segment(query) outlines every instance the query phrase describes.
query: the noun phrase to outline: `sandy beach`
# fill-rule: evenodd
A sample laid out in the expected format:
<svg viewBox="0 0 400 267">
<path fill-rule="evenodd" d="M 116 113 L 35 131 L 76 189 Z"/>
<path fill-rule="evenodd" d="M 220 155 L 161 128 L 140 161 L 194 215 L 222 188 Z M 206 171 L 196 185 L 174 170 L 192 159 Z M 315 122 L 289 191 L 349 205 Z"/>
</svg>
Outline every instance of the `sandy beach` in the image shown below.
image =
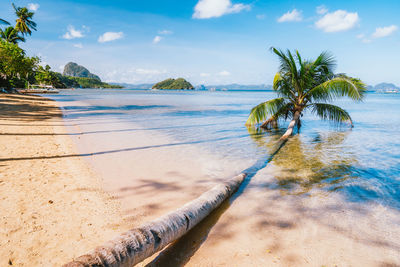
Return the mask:
<svg viewBox="0 0 400 267">
<path fill-rule="evenodd" d="M 58 266 L 88 251 L 128 228 L 121 218 L 119 204 L 103 191 L 101 182 L 82 160 L 76 154 L 76 148 L 66 133 L 60 110 L 54 101 L 35 96 L 7 95 L 0 95 L 0 197 L 0 266 Z M 58 157 L 61 155 L 76 155 L 69 157 Z"/>
<path fill-rule="evenodd" d="M 122 110 L 99 105 L 92 109 L 82 102 L 72 101 L 57 102 L 63 107 L 75 107 L 65 112 L 66 116 L 63 120 L 55 102 L 43 98 L 27 96 L 1 96 L 1 115 L 1 209 L 7 212 L 1 218 L 1 258 L 18 266 L 52 266 L 61 264 L 102 244 L 117 234 L 174 210 L 196 197 L 220 181 L 238 173 L 255 163 L 251 160 L 234 161 L 136 124 L 112 117 Z M 400 261 L 400 245 L 398 239 L 400 232 L 398 211 L 379 205 L 366 205 L 344 201 L 341 195 L 317 190 L 310 195 L 291 195 L 282 190 L 272 188 L 279 168 L 272 163 L 259 171 L 239 192 L 185 236 L 138 266 L 397 266 Z M 287 149 L 296 148 L 297 140 L 295 136 L 287 145 Z"/>
</svg>

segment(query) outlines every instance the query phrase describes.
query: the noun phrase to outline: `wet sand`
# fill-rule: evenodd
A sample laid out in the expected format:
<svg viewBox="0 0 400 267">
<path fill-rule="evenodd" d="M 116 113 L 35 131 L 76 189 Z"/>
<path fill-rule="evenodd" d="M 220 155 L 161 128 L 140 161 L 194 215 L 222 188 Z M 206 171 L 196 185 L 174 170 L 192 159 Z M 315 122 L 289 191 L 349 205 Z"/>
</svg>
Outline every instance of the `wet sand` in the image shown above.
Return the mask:
<svg viewBox="0 0 400 267">
<path fill-rule="evenodd" d="M 54 101 L 35 96 L 8 95 L 0 94 L 0 236 L 0 266 L 58 266 L 84 253 L 129 228 L 121 218 L 120 204 L 103 191 L 101 181 L 82 160 L 77 154 L 75 146 L 66 132 L 60 110 Z"/>
<path fill-rule="evenodd" d="M 265 165 L 242 187 L 241 191 L 186 236 L 138 266 L 357 266 L 397 266 L 400 262 L 400 215 L 397 210 L 366 202 L 352 202 L 345 199 L 339 193 L 321 191 L 317 188 L 306 194 L 290 194 L 284 189 L 277 187 L 276 176 L 282 169 L 274 162 Z M 71 118 L 66 118 L 67 123 L 75 125 L 68 128 L 79 148 L 79 152 L 86 155 L 85 159 L 103 179 L 105 190 L 122 202 L 123 217 L 135 226 L 160 216 L 179 207 L 198 196 L 220 180 L 233 176 L 254 164 L 252 160 L 233 161 L 208 152 L 195 145 L 172 139 L 157 132 L 120 119 L 111 115 L 122 110 L 101 108 L 101 110 L 92 109 L 91 114 L 70 111 Z M 302 164 L 294 155 L 291 165 Z M 296 146 L 296 136 L 286 146 Z M 85 106 L 85 103 L 74 102 L 66 105 Z M 306 172 L 301 175 L 307 176 Z"/>
</svg>

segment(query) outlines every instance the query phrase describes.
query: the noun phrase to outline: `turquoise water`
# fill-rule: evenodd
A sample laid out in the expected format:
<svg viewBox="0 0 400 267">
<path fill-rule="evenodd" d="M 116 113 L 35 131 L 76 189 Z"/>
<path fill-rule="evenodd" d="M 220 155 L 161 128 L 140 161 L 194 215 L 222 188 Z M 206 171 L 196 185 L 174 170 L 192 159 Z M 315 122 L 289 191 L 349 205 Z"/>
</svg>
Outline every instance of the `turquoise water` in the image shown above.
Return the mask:
<svg viewBox="0 0 400 267">
<path fill-rule="evenodd" d="M 299 134 L 295 136 L 282 148 L 269 164 L 276 166 L 275 183 L 268 185 L 271 189 L 280 190 L 285 194 L 309 194 L 317 189 L 327 193 L 335 191 L 343 195 L 347 201 L 358 202 L 375 202 L 400 210 L 400 95 L 369 93 L 363 103 L 356 103 L 345 100 L 336 103 L 347 110 L 353 118 L 354 128 L 344 125 L 339 127 L 322 121 L 310 114 L 305 114 L 302 118 L 302 127 Z M 65 115 L 74 120 L 91 117 L 105 121 L 121 120 L 138 124 L 149 130 L 156 130 L 182 143 L 195 145 L 233 161 L 242 160 L 262 161 L 272 150 L 277 139 L 288 123 L 283 123 L 281 130 L 267 131 L 246 128 L 244 124 L 251 108 L 257 104 L 275 97 L 274 92 L 256 91 L 232 91 L 218 92 L 196 91 L 167 91 L 123 90 L 99 90 L 90 89 L 71 91 L 67 90 L 50 97 L 64 103 Z M 70 101 L 80 101 L 84 105 L 77 105 Z"/>
</svg>

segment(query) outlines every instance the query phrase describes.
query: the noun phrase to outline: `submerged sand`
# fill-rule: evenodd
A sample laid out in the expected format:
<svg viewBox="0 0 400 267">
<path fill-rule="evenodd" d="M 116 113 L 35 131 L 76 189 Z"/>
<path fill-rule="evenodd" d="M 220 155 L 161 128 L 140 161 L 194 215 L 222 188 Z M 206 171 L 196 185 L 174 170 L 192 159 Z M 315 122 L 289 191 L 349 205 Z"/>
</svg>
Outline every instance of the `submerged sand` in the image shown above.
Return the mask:
<svg viewBox="0 0 400 267">
<path fill-rule="evenodd" d="M 0 95 L 0 266 L 58 266 L 104 242 L 128 228 L 121 218 L 119 204 L 103 191 L 101 182 L 80 158 L 70 138 L 66 133 L 60 110 L 54 101 L 35 96 L 7 95 Z"/>
</svg>

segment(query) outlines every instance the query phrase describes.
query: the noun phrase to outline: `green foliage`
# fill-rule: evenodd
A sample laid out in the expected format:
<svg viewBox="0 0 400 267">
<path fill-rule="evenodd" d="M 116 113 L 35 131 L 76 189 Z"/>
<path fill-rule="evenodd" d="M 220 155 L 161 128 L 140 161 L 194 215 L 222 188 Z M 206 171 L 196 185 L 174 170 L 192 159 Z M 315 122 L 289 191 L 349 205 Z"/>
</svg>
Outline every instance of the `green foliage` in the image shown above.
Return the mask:
<svg viewBox="0 0 400 267">
<path fill-rule="evenodd" d="M 91 78 L 77 77 L 67 76 L 63 76 L 63 81 L 67 87 L 72 88 L 70 87 L 87 88 L 107 88 L 114 89 L 123 88 L 122 86 L 116 85 L 111 85 L 107 83 L 102 82 L 96 79 Z"/>
<path fill-rule="evenodd" d="M 32 31 L 30 30 L 35 30 L 36 32 L 36 27 L 37 25 L 32 19 L 34 15 L 34 12 L 28 10 L 28 8 L 24 7 L 16 7 L 13 3 L 12 5 L 14 9 L 16 17 L 17 16 L 15 28 L 24 35 L 28 35 L 27 34 L 31 35 Z"/>
<path fill-rule="evenodd" d="M 48 65 L 44 68 L 40 65 L 35 76 L 36 83 L 48 85 L 51 85 L 56 88 L 124 88 L 120 86 L 112 85 L 100 81 L 96 79 L 88 78 L 75 77 L 62 75 L 61 73 L 51 71 Z"/>
<path fill-rule="evenodd" d="M 64 68 L 63 75 L 68 76 L 76 77 L 87 78 L 95 79 L 101 82 L 101 80 L 97 75 L 90 73 L 90 71 L 84 67 L 73 62 L 70 62 L 66 64 Z"/>
<path fill-rule="evenodd" d="M 61 81 L 61 77 L 57 73 L 50 70 L 50 66 L 46 65 L 45 69 L 41 66 L 39 66 L 35 74 L 35 80 L 37 84 L 51 85 L 56 88 L 66 88 L 66 85 Z"/>
<path fill-rule="evenodd" d="M 270 114 L 277 114 L 280 110 L 285 109 L 287 108 L 288 102 L 285 98 L 277 98 L 261 103 L 253 108 L 250 113 L 250 115 L 246 123 L 248 125 L 250 125 L 261 122 L 263 120 Z M 279 118 L 274 118 L 275 120 Z"/>
<path fill-rule="evenodd" d="M 24 87 L 27 80 L 31 79 L 36 69 L 39 62 L 39 58 L 35 57 L 27 57 L 24 51 L 15 44 L 0 40 L 0 87 L 10 88 L 17 87 Z"/>
<path fill-rule="evenodd" d="M 193 90 L 194 88 L 191 84 L 184 79 L 183 78 L 179 78 L 175 79 L 170 78 L 153 85 L 152 89 L 189 89 Z"/>
<path fill-rule="evenodd" d="M 10 43 L 16 44 L 19 42 L 25 42 L 25 38 L 24 37 L 19 35 L 19 33 L 14 27 L 10 26 L 4 29 L 0 29 L 0 38 Z"/>
<path fill-rule="evenodd" d="M 323 103 L 314 103 L 309 105 L 312 109 L 312 112 L 324 120 L 330 120 L 336 122 L 350 121 L 352 125 L 352 121 L 350 116 L 348 112 L 337 106 L 329 104 Z"/>
<path fill-rule="evenodd" d="M 251 110 L 247 123 L 251 125 L 259 123 L 270 116 L 266 123 L 275 122 L 282 119 L 292 118 L 297 111 L 300 115 L 305 109 L 310 108 L 313 113 L 325 120 L 329 120 L 339 123 L 348 121 L 352 123 L 350 115 L 344 110 L 339 107 L 325 103 L 341 97 L 348 97 L 356 101 L 362 100 L 366 91 L 366 86 L 361 80 L 349 77 L 344 74 L 334 74 L 336 63 L 334 58 L 329 52 L 322 52 L 314 61 L 302 59 L 298 50 L 294 53 L 288 50 L 285 52 L 274 48 L 270 48 L 278 57 L 280 62 L 279 71 L 274 77 L 273 88 L 280 98 L 274 99 L 260 104 Z"/>
</svg>

